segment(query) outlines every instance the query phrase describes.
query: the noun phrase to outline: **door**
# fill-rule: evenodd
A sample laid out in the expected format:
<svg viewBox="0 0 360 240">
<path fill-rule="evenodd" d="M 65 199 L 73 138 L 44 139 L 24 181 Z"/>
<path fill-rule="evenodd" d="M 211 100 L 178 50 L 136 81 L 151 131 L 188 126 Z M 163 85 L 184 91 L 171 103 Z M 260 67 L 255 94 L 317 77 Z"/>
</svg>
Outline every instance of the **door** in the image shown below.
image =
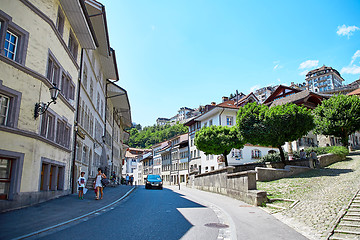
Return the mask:
<svg viewBox="0 0 360 240">
<path fill-rule="evenodd" d="M 10 190 L 11 176 L 11 172 L 14 159 L 8 158 L 0 157 L 0 199 L 4 200 L 8 199 L 9 192 Z"/>
</svg>

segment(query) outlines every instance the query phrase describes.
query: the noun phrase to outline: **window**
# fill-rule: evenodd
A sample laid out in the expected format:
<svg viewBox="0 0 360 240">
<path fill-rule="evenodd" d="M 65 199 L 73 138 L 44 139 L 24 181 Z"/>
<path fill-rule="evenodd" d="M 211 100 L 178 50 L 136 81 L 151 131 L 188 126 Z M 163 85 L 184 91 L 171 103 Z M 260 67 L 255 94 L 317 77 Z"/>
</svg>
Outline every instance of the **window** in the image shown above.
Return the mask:
<svg viewBox="0 0 360 240">
<path fill-rule="evenodd" d="M 75 87 L 70 78 L 64 74 L 62 74 L 61 82 L 61 86 L 60 87 L 62 95 L 68 100 L 74 100 L 75 88 Z"/>
<path fill-rule="evenodd" d="M 7 125 L 9 113 L 10 98 L 2 94 L 0 94 L 0 125 Z"/>
<path fill-rule="evenodd" d="M 59 87 L 60 87 L 59 80 L 60 67 L 59 66 L 52 57 L 49 57 L 48 62 L 47 72 L 47 76 L 48 80 Z"/>
<path fill-rule="evenodd" d="M 87 88 L 87 77 L 88 79 L 87 72 L 87 68 L 86 64 L 84 64 L 83 75 L 83 85 L 86 90 Z"/>
<path fill-rule="evenodd" d="M 68 47 L 72 55 L 75 59 L 75 60 L 77 59 L 78 45 L 74 36 L 72 32 L 70 30 L 69 38 Z"/>
<path fill-rule="evenodd" d="M 210 120 L 209 122 L 209 126 L 212 126 L 213 124 L 213 120 Z"/>
<path fill-rule="evenodd" d="M 232 149 L 232 152 L 231 153 L 233 158 L 242 158 L 242 150 L 236 149 Z"/>
<path fill-rule="evenodd" d="M 253 150 L 252 151 L 252 158 L 258 159 L 261 158 L 261 151 L 257 149 Z"/>
<path fill-rule="evenodd" d="M 25 62 L 26 52 L 29 34 L 23 29 L 14 23 L 12 22 L 12 18 L 4 12 L 0 10 L 0 53 L 6 57 L 23 65 Z"/>
<path fill-rule="evenodd" d="M 40 131 L 40 135 L 48 139 L 53 140 L 54 140 L 54 131 L 55 117 L 47 111 L 42 116 L 41 127 Z"/>
<path fill-rule="evenodd" d="M 101 94 L 97 93 L 97 103 L 96 108 L 99 112 L 100 102 L 100 95 Z"/>
<path fill-rule="evenodd" d="M 92 101 L 93 97 L 93 80 L 91 77 L 90 82 L 90 98 Z"/>
<path fill-rule="evenodd" d="M 40 184 L 39 188 L 43 191 L 47 191 L 52 190 L 50 191 L 62 190 L 64 189 L 65 177 L 65 167 L 63 163 L 59 163 L 56 161 L 43 158 L 42 160 L 42 164 L 40 180 Z"/>
<path fill-rule="evenodd" d="M 60 9 L 59 7 L 58 14 L 56 22 L 56 27 L 61 36 L 63 35 L 64 25 L 64 19 L 65 19 L 63 14 L 61 10 Z"/>
<path fill-rule="evenodd" d="M 227 115 L 226 120 L 228 126 L 232 126 L 233 124 L 233 117 L 228 116 Z"/>
<path fill-rule="evenodd" d="M 15 34 L 10 31 L 7 31 L 6 35 L 5 40 L 4 50 L 5 56 L 13 60 L 15 60 L 16 52 L 17 48 L 18 38 Z"/>
</svg>

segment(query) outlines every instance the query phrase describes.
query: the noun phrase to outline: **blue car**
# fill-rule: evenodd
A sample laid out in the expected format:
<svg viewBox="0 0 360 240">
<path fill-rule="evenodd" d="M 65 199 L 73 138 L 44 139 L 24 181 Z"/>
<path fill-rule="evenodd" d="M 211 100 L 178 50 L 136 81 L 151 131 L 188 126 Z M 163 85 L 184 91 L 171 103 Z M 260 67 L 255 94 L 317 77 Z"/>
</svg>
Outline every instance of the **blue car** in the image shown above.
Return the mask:
<svg viewBox="0 0 360 240">
<path fill-rule="evenodd" d="M 145 186 L 146 189 L 154 188 L 163 189 L 163 183 L 161 177 L 158 175 L 148 175 L 146 179 Z"/>
</svg>

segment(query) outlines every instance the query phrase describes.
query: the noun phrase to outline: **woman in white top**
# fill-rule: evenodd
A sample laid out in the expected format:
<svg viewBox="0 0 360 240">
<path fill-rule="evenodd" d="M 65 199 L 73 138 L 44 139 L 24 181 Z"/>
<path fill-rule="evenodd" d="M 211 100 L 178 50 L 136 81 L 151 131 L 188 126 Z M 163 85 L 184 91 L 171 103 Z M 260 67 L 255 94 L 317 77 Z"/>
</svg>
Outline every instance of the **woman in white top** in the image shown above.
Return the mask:
<svg viewBox="0 0 360 240">
<path fill-rule="evenodd" d="M 103 173 L 102 172 L 101 168 L 98 168 L 98 173 L 96 177 L 95 183 L 95 187 L 97 190 L 97 195 L 96 200 L 99 200 L 99 194 L 101 194 L 100 199 L 104 198 L 103 197 L 103 187 L 101 182 L 102 178 L 106 178 L 106 175 Z"/>
</svg>

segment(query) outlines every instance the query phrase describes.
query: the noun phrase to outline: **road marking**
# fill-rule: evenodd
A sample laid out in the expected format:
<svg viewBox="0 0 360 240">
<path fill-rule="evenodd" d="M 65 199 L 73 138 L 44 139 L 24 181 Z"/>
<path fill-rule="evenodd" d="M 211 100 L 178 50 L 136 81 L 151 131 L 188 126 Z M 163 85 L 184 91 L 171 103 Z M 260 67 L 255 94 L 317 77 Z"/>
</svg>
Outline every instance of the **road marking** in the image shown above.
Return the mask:
<svg viewBox="0 0 360 240">
<path fill-rule="evenodd" d="M 93 214 L 95 215 L 99 215 L 100 213 L 98 212 L 105 211 L 103 210 L 119 202 L 128 196 L 135 188 L 134 186 L 133 188 L 128 191 L 125 195 L 113 202 L 101 208 L 91 212 L 75 218 L 69 220 L 52 226 L 33 232 L 29 234 L 23 235 L 19 237 L 14 238 L 13 240 L 25 239 L 45 232 L 68 224 L 84 218 L 89 216 Z"/>
</svg>

